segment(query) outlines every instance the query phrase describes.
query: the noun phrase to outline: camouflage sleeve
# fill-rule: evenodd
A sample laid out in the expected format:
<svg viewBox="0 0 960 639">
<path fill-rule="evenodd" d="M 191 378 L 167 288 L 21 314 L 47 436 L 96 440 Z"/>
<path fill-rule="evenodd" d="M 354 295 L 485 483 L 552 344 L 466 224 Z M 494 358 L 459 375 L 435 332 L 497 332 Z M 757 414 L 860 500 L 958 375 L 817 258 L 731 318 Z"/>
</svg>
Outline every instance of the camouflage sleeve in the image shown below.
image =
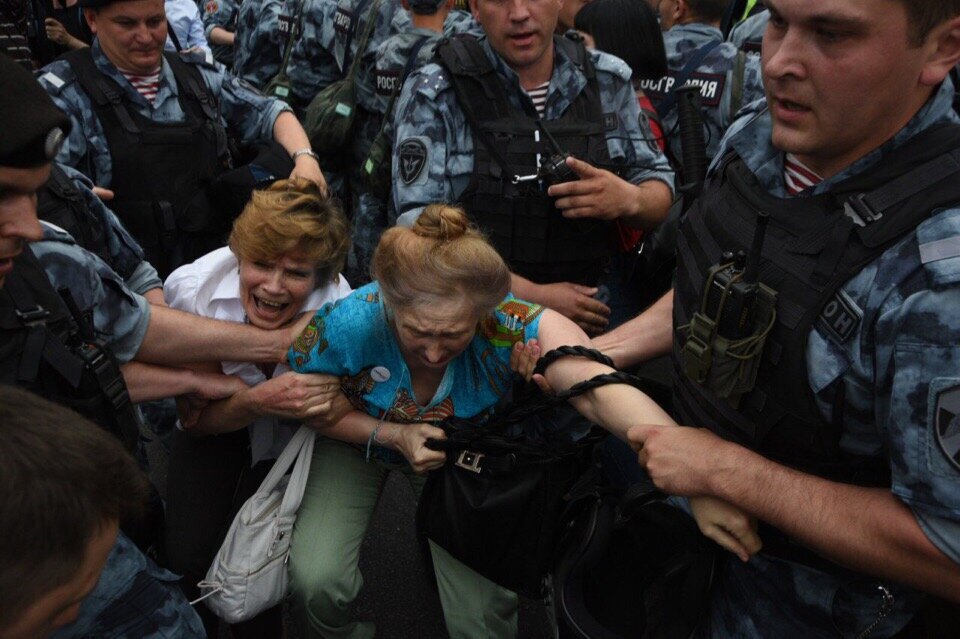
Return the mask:
<svg viewBox="0 0 960 639">
<path fill-rule="evenodd" d="M 231 74 L 221 67 L 216 68 L 204 66 L 201 71 L 212 90 L 219 95 L 223 116 L 232 131 L 243 143 L 251 143 L 262 140 L 272 140 L 274 123 L 281 112 L 292 110 L 285 102 L 272 97 L 266 97 L 249 83 Z"/>
<path fill-rule="evenodd" d="M 208 0 L 203 3 L 202 19 L 204 27 L 205 35 L 209 38 L 211 30 L 215 27 L 220 27 L 232 32 L 234 27 L 238 5 L 237 0 Z"/>
<path fill-rule="evenodd" d="M 80 309 L 91 313 L 95 331 L 106 343 L 116 358 L 122 363 L 130 361 L 138 351 L 145 336 L 150 317 L 149 305 L 144 298 L 130 290 L 119 275 L 97 256 L 79 247 L 66 234 L 66 238 L 48 239 L 33 243 L 31 247 L 55 289 L 67 287 Z"/>
<path fill-rule="evenodd" d="M 473 141 L 463 114 L 440 66 L 432 64 L 411 74 L 403 86 L 394 115 L 394 128 L 395 132 L 392 164 L 394 205 L 399 216 L 397 224 L 412 224 L 423 207 L 431 203 L 455 201 L 467 183 L 473 167 Z"/>
<path fill-rule="evenodd" d="M 609 152 L 613 166 L 604 168 L 620 168 L 622 178 L 634 184 L 653 179 L 663 181 L 672 191 L 674 186 L 674 175 L 668 161 L 656 143 L 653 133 L 640 117 L 639 106 L 635 91 L 629 81 L 630 71 L 626 64 L 617 58 L 601 54 L 595 54 L 598 80 Z"/>
<path fill-rule="evenodd" d="M 955 311 L 960 305 L 960 209 L 952 209 L 933 216 L 916 229 L 916 243 L 902 243 L 884 255 L 890 266 L 880 273 L 875 287 L 883 287 L 883 279 L 906 272 L 889 295 L 876 326 L 877 394 L 877 426 L 886 436 L 891 462 L 892 490 L 929 524 L 940 518 L 948 520 L 955 526 L 960 522 L 960 318 Z M 952 556 L 957 557 L 955 542 Z"/>
<path fill-rule="evenodd" d="M 317 0 L 305 4 L 300 36 L 291 51 L 287 73 L 290 80 L 293 103 L 298 112 L 307 106 L 315 94 L 342 76 L 332 53 L 334 39 L 333 12 L 336 8 L 336 3 L 332 0 Z"/>
<path fill-rule="evenodd" d="M 98 131 L 87 131 L 84 125 L 95 124 L 92 107 L 87 96 L 77 87 L 74 76 L 67 63 L 62 61 L 53 63 L 44 68 L 38 77 L 39 82 L 60 109 L 66 113 L 71 121 L 71 130 L 61 146 L 56 158 L 56 162 L 79 169 L 83 159 L 88 151 L 87 140 L 95 137 Z"/>
<path fill-rule="evenodd" d="M 62 168 L 74 182 L 84 197 L 89 211 L 99 219 L 106 232 L 106 237 L 109 259 L 108 263 L 115 272 L 126 275 L 125 282 L 129 288 L 139 294 L 160 286 L 162 282 L 153 266 L 144 261 L 144 254 L 139 244 L 129 234 L 115 214 L 91 190 L 92 182 L 80 172 L 66 166 Z"/>
<path fill-rule="evenodd" d="M 81 603 L 77 620 L 51 634 L 52 639 L 65 639 L 69 637 L 136 637 L 140 639 L 160 639 L 171 637 L 182 639 L 201 639 L 206 636 L 202 623 L 178 587 L 178 576 L 158 566 L 148 558 L 121 532 L 107 560 L 101 576 L 92 592 Z"/>
</svg>

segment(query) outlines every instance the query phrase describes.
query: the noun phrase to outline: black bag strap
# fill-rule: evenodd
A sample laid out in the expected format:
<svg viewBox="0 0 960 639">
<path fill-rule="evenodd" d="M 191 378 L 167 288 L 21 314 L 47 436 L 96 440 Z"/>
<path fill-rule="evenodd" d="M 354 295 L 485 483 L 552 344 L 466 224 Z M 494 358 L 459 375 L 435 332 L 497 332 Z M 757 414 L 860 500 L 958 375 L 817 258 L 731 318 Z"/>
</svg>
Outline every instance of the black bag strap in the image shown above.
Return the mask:
<svg viewBox="0 0 960 639">
<path fill-rule="evenodd" d="M 284 48 L 284 52 L 282 62 L 279 70 L 274 79 L 281 78 L 287 78 L 286 74 L 293 47 L 298 38 L 301 25 L 303 8 L 307 0 L 299 0 L 292 21 L 291 25 Z"/>
<path fill-rule="evenodd" d="M 126 106 L 127 101 L 120 87 L 112 80 L 103 75 L 96 67 L 90 47 L 85 47 L 68 53 L 63 56 L 69 63 L 80 85 L 91 99 L 101 106 L 110 106 L 124 130 L 131 134 L 136 135 L 141 132 L 140 128 L 136 125 Z"/>
<path fill-rule="evenodd" d="M 715 40 L 706 43 L 700 47 L 688 61 L 677 76 L 671 89 L 659 104 L 656 105 L 656 109 L 661 119 L 664 119 L 667 114 L 673 109 L 677 101 L 677 90 L 685 85 L 695 71 L 712 51 L 722 44 L 722 40 Z"/>
<path fill-rule="evenodd" d="M 172 25 L 168 23 L 168 34 L 177 52 L 182 52 L 183 48 L 175 31 Z"/>
<path fill-rule="evenodd" d="M 382 0 L 374 0 L 372 5 L 367 13 L 367 21 L 357 50 L 358 55 L 350 61 L 349 70 L 346 77 L 352 79 L 356 76 L 359 61 L 362 57 L 368 43 L 377 19 L 379 8 Z M 355 23 L 347 37 L 344 53 L 344 60 L 345 66 L 351 55 L 351 48 L 353 37 L 356 31 Z M 356 17 L 357 22 L 363 13 L 363 9 L 370 0 L 361 0 L 357 8 Z"/>
</svg>

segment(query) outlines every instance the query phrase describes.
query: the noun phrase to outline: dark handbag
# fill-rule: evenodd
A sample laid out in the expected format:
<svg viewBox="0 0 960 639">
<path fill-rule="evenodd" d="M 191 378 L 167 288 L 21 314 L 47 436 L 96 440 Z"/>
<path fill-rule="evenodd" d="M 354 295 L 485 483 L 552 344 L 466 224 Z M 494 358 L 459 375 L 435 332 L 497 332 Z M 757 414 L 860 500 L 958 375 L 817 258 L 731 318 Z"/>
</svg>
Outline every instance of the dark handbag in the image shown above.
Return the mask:
<svg viewBox="0 0 960 639">
<path fill-rule="evenodd" d="M 448 453 L 446 465 L 430 473 L 420 497 L 417 515 L 418 534 L 423 544 L 431 540 L 469 567 L 497 584 L 526 596 L 539 598 L 543 594 L 542 581 L 553 565 L 562 517 L 570 488 L 590 465 L 592 448 L 606 433 L 591 434 L 576 442 L 551 441 L 543 435 L 585 420 L 566 402 L 569 398 L 606 383 L 639 383 L 626 373 L 613 373 L 590 379 L 554 396 L 528 396 L 496 411 L 486 424 L 479 426 L 469 420 L 450 418 L 442 424 L 448 436 L 446 440 L 429 440 L 428 447 Z M 561 355 L 574 354 L 606 363 L 610 361 L 599 352 L 580 347 L 563 347 L 542 357 L 540 370 Z M 540 426 L 542 432 L 531 436 L 514 432 L 521 424 L 528 433 Z"/>
</svg>

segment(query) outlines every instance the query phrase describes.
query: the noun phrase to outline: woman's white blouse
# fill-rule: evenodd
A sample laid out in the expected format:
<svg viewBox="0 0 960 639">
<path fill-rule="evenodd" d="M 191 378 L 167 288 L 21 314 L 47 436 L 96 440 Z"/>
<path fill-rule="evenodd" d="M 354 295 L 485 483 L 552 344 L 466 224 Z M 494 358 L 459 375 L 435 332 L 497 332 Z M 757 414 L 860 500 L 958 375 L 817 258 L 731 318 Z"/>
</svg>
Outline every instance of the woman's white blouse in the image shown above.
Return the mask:
<svg viewBox="0 0 960 639">
<path fill-rule="evenodd" d="M 238 260 L 228 247 L 223 247 L 175 270 L 164 283 L 164 297 L 169 307 L 202 316 L 226 321 L 245 322 L 246 316 L 241 302 Z M 247 427 L 250 435 L 252 463 L 277 457 L 296 429 L 296 424 L 280 422 L 276 417 L 266 416 L 257 419 Z M 309 296 L 303 307 L 303 311 L 314 311 L 327 303 L 345 296 L 352 290 L 343 276 L 339 275 L 338 280 L 320 287 Z M 221 362 L 223 373 L 237 376 L 251 386 L 266 381 L 266 377 L 256 364 L 244 362 Z M 278 364 L 272 375 L 278 375 L 290 369 L 285 364 Z"/>
</svg>

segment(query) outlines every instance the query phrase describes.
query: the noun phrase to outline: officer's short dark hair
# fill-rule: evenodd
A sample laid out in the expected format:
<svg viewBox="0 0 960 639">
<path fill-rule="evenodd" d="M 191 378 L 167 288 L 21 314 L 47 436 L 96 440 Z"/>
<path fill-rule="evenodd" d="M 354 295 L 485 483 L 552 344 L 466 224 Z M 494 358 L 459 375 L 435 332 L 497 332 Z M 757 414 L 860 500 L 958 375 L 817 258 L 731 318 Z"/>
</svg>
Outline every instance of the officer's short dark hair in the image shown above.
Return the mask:
<svg viewBox="0 0 960 639">
<path fill-rule="evenodd" d="M 727 7 L 732 0 L 685 0 L 695 21 L 709 24 L 719 22 L 723 19 Z"/>
<path fill-rule="evenodd" d="M 0 630 L 46 593 L 70 581 L 81 567 L 90 541 L 111 521 L 130 521 L 141 516 L 148 493 L 148 481 L 133 458 L 116 438 L 71 410 L 16 388 L 0 385 L 0 551 Z"/>
<path fill-rule="evenodd" d="M 579 10 L 574 19 L 576 29 L 592 36 L 597 49 L 621 58 L 631 67 L 633 80 L 658 79 L 667 74 L 667 64 L 663 38 L 655 13 L 645 0 L 594 0 Z"/>
<path fill-rule="evenodd" d="M 911 43 L 917 46 L 922 44 L 931 31 L 938 25 L 949 19 L 960 15 L 960 0 L 899 0 L 905 7 L 909 22 Z"/>
</svg>

